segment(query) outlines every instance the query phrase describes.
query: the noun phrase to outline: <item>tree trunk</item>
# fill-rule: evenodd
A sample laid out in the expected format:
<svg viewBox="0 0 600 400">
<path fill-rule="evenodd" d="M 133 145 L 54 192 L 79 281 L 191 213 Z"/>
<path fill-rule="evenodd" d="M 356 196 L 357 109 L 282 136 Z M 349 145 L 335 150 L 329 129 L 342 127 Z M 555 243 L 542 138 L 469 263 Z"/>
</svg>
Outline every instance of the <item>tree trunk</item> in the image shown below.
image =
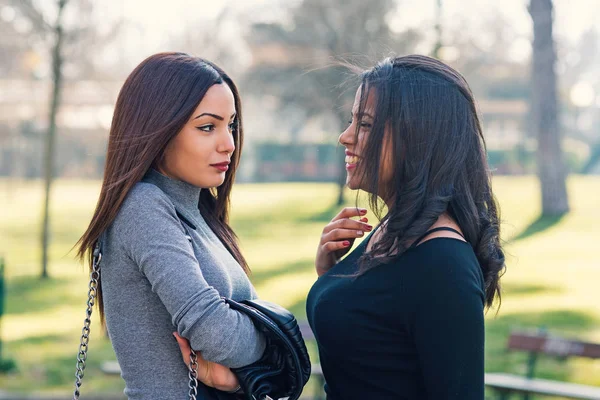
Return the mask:
<svg viewBox="0 0 600 400">
<path fill-rule="evenodd" d="M 43 211 L 43 219 L 41 235 L 42 249 L 42 269 L 41 278 L 48 278 L 48 258 L 49 236 L 49 210 L 52 181 L 54 177 L 54 160 L 56 128 L 56 119 L 60 104 L 60 98 L 62 82 L 62 47 L 64 36 L 62 23 L 63 11 L 67 0 L 59 0 L 57 18 L 54 30 L 55 41 L 52 56 L 52 75 L 53 81 L 52 85 L 51 102 L 49 114 L 49 125 L 45 143 L 44 162 L 45 186 L 45 197 Z"/>
<path fill-rule="evenodd" d="M 532 86 L 531 112 L 532 116 L 532 125 L 538 141 L 537 158 L 538 176 L 541 184 L 542 196 L 542 215 L 561 215 L 569 211 L 569 207 L 566 186 L 566 171 L 561 146 L 561 137 L 558 120 L 557 81 L 555 70 L 556 56 L 555 47 L 553 39 L 553 9 L 552 0 L 530 0 L 529 11 L 532 18 L 534 31 L 531 78 Z"/>
</svg>

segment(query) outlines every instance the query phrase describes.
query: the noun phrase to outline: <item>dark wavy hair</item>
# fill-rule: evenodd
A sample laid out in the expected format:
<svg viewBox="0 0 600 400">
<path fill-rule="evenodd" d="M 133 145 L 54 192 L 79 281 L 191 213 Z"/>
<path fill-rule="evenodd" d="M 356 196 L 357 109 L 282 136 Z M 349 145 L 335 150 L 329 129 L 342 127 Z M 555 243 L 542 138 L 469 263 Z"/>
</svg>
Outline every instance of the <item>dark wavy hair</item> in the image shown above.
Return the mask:
<svg viewBox="0 0 600 400">
<path fill-rule="evenodd" d="M 411 55 L 385 59 L 361 74 L 362 86 L 358 115 L 362 115 L 369 92 L 373 92 L 375 103 L 374 121 L 360 156 L 366 160 L 358 172 L 369 195 L 370 206 L 387 226 L 382 238 L 360 260 L 359 275 L 383 262 L 388 262 L 402 254 L 411 243 L 427 231 L 444 212 L 448 213 L 459 225 L 467 241 L 472 245 L 484 276 L 486 306 L 491 308 L 496 297 L 500 298 L 499 279 L 505 269 L 505 259 L 500 240 L 499 210 L 491 188 L 491 175 L 488 167 L 485 143 L 473 96 L 468 84 L 461 74 L 442 62 L 426 56 Z M 392 183 L 383 188 L 379 176 L 383 143 L 392 147 Z M 390 200 L 386 215 L 382 217 L 384 207 L 378 196 L 384 192 Z"/>
<path fill-rule="evenodd" d="M 236 236 L 228 224 L 230 195 L 240 157 L 243 141 L 242 113 L 240 97 L 235 84 L 223 70 L 209 61 L 183 53 L 168 52 L 152 55 L 139 64 L 127 78 L 118 96 L 110 130 L 103 182 L 98 202 L 89 226 L 77 243 L 79 259 L 87 258 L 91 269 L 93 248 L 102 233 L 111 225 L 128 193 L 136 183 L 140 181 L 149 169 L 159 163 L 168 144 L 182 129 L 210 87 L 216 84 L 227 84 L 233 93 L 236 112 L 235 129 L 233 133 L 236 151 L 231 155 L 231 163 L 223 184 L 217 188 L 201 191 L 198 207 L 204 219 L 220 240 L 245 271 L 249 274 L 249 267 L 240 250 Z M 103 322 L 103 306 L 101 284 L 97 292 L 100 315 Z"/>
</svg>

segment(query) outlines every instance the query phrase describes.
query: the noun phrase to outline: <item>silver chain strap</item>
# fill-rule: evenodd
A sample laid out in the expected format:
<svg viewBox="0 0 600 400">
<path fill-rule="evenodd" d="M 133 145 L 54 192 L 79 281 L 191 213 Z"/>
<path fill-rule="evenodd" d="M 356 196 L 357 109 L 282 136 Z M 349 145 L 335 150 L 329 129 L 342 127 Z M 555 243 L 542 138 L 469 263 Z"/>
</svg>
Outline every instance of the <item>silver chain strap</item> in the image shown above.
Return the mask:
<svg viewBox="0 0 600 400">
<path fill-rule="evenodd" d="M 198 383 L 197 376 L 198 378 L 198 366 L 197 357 L 196 353 L 192 350 L 190 354 L 190 362 L 188 366 L 189 372 L 188 374 L 189 378 L 189 400 L 196 400 Z"/>
<path fill-rule="evenodd" d="M 73 400 L 79 400 L 80 392 L 79 390 L 82 384 L 82 380 L 84 376 L 85 364 L 87 357 L 91 321 L 91 317 L 97 294 L 98 285 L 100 277 L 100 263 L 102 256 L 98 241 L 94 249 L 92 264 L 92 270 L 90 274 L 90 278 L 87 305 L 86 314 L 79 347 L 79 351 L 77 356 L 75 388 L 73 396 Z"/>
<path fill-rule="evenodd" d="M 89 341 L 91 321 L 91 317 L 95 303 L 100 276 L 100 264 L 102 257 L 98 241 L 93 252 L 92 270 L 90 278 L 86 313 L 77 358 L 75 388 L 73 396 L 73 400 L 79 400 L 80 393 L 80 389 L 85 370 Z M 198 367 L 197 356 L 195 352 L 191 350 L 189 369 L 189 400 L 196 400 L 198 383 L 197 377 L 198 375 Z"/>
</svg>

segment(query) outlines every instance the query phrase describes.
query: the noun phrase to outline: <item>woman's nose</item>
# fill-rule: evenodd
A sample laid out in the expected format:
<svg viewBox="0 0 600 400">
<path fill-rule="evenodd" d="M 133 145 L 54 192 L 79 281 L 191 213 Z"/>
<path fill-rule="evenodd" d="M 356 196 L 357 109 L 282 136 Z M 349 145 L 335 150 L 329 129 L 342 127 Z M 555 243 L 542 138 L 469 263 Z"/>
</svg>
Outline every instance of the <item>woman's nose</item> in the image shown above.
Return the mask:
<svg viewBox="0 0 600 400">
<path fill-rule="evenodd" d="M 230 134 L 232 133 L 228 131 L 227 132 L 223 134 L 222 138 L 220 143 L 219 152 L 229 153 L 230 154 L 234 152 L 235 148 L 235 144 L 234 135 Z"/>
<path fill-rule="evenodd" d="M 346 146 L 352 144 L 354 140 L 354 133 L 353 124 L 351 124 L 341 133 L 338 139 L 338 142 L 342 145 Z"/>
</svg>

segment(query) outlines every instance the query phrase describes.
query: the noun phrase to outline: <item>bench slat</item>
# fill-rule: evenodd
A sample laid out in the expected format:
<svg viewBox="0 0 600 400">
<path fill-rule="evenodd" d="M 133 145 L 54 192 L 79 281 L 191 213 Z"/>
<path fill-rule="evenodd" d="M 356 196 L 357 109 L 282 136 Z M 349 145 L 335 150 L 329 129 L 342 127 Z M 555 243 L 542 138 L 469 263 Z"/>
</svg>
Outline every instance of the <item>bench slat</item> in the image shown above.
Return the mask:
<svg viewBox="0 0 600 400">
<path fill-rule="evenodd" d="M 321 365 L 317 363 L 313 363 L 312 365 L 311 363 L 311 375 L 316 375 L 323 376 Z"/>
<path fill-rule="evenodd" d="M 561 338 L 556 336 L 542 334 L 514 332 L 510 335 L 507 347 L 512 350 L 517 350 L 530 351 L 538 353 L 543 353 L 556 356 L 575 356 L 596 359 L 600 358 L 600 344 L 586 342 Z"/>
<path fill-rule="evenodd" d="M 541 379 L 529 379 L 521 376 L 499 373 L 486 373 L 485 378 L 486 386 L 499 389 L 506 389 L 519 392 L 525 392 L 537 394 L 568 397 L 573 399 L 596 400 L 600 400 L 600 387 L 595 387 L 577 384 L 560 382 Z"/>
<path fill-rule="evenodd" d="M 305 321 L 303 321 L 298 323 L 300 330 L 305 341 L 314 340 L 315 340 L 314 334 L 311 329 L 309 324 Z"/>
<path fill-rule="evenodd" d="M 119 365 L 117 361 L 106 361 L 108 362 L 104 362 L 101 366 L 101 371 L 108 375 L 119 375 L 121 374 L 121 370 Z"/>
</svg>

